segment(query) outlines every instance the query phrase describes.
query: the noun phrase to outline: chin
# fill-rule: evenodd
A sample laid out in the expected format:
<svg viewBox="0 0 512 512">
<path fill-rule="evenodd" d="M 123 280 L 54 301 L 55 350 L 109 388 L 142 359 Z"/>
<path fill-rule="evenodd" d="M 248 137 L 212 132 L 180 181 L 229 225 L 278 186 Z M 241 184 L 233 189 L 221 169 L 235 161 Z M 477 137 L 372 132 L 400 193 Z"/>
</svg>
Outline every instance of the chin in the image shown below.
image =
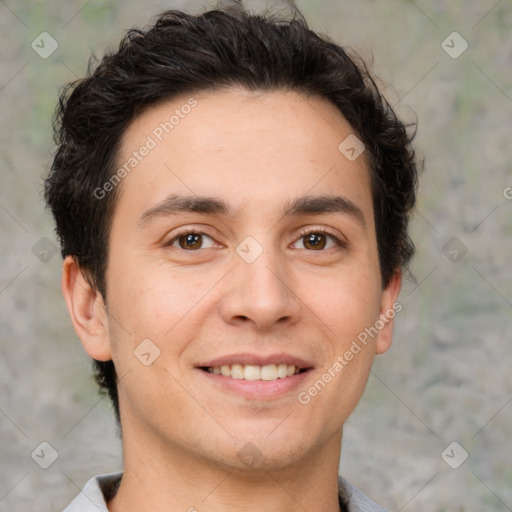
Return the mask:
<svg viewBox="0 0 512 512">
<path fill-rule="evenodd" d="M 308 449 L 307 445 L 300 439 L 290 433 L 283 430 L 283 435 L 279 436 L 272 433 L 270 435 L 266 432 L 266 437 L 262 436 L 246 437 L 242 440 L 239 439 L 235 448 L 235 452 L 229 458 L 232 464 L 234 470 L 245 471 L 274 471 L 283 469 L 301 460 L 307 455 Z"/>
</svg>

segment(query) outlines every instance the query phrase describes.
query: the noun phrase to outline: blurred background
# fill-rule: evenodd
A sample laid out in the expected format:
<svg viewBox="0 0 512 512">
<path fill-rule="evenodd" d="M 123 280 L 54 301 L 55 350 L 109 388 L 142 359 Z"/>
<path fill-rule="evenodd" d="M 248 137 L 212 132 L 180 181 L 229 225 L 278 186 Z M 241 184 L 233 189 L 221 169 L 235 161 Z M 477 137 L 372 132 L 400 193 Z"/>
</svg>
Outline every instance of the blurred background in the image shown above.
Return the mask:
<svg viewBox="0 0 512 512">
<path fill-rule="evenodd" d="M 359 52 L 372 66 L 389 101 L 405 121 L 419 120 L 416 149 L 425 162 L 417 213 L 410 228 L 418 251 L 400 297 L 405 309 L 397 316 L 394 345 L 387 354 L 377 357 L 364 397 L 345 427 L 340 473 L 382 505 L 394 511 L 463 512 L 512 510 L 512 156 L 512 1 L 379 0 L 329 1 L 298 0 L 297 4 L 312 28 Z M 100 56 L 107 47 L 115 47 L 126 29 L 147 24 L 151 17 L 170 7 L 196 13 L 213 4 L 200 1 L 75 0 L 64 2 L 1 0 L 0 5 L 0 220 L 1 238 L 0 297 L 0 511 L 61 511 L 93 475 L 122 469 L 121 447 L 109 401 L 98 394 L 89 360 L 73 330 L 60 291 L 61 260 L 51 218 L 42 201 L 42 179 L 48 171 L 53 151 L 51 119 L 61 85 L 84 75 L 91 51 Z M 246 1 L 248 9 L 259 12 L 279 2 Z M 47 470 L 37 456 L 43 450 L 55 460 Z"/>
</svg>

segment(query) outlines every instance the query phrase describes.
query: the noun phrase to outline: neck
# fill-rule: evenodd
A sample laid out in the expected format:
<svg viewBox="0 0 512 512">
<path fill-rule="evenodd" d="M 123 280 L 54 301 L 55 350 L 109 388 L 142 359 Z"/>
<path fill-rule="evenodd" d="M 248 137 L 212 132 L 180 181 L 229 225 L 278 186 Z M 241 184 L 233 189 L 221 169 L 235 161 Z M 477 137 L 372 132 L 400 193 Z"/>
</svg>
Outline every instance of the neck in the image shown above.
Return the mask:
<svg viewBox="0 0 512 512">
<path fill-rule="evenodd" d="M 253 511 L 281 512 L 287 510 L 298 510 L 339 512 L 338 493 L 338 470 L 342 433 L 338 433 L 313 453 L 280 467 L 275 464 L 261 467 L 254 471 L 226 457 L 225 461 L 213 460 L 191 452 L 178 445 L 170 444 L 168 440 L 149 439 L 137 429 L 137 435 L 129 428 L 123 427 L 124 473 L 118 492 L 108 504 L 109 512 L 133 512 L 143 510 L 158 512 L 186 511 L 191 512 L 206 510 L 210 512 Z"/>
</svg>

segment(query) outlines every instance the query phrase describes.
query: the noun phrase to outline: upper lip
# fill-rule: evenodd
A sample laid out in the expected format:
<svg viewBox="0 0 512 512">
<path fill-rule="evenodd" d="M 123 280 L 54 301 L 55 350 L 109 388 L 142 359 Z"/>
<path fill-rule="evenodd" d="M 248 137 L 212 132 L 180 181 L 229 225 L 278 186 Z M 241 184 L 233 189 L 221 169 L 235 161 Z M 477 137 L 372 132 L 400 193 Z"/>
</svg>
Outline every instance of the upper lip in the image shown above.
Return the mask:
<svg viewBox="0 0 512 512">
<path fill-rule="evenodd" d="M 285 353 L 280 353 L 263 355 L 247 353 L 240 353 L 238 354 L 231 354 L 207 361 L 198 365 L 198 367 L 219 367 L 225 365 L 231 365 L 236 364 L 247 365 L 264 366 L 274 364 L 283 364 L 292 365 L 301 369 L 309 369 L 313 367 L 312 363 L 301 358 Z"/>
</svg>

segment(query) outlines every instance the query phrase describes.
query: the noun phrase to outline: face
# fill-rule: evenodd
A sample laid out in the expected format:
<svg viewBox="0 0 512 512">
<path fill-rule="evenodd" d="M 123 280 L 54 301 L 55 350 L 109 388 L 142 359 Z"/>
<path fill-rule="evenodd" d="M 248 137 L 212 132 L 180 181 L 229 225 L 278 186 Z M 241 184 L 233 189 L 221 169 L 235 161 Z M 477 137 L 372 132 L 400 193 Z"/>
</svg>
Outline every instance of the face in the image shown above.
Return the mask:
<svg viewBox="0 0 512 512">
<path fill-rule="evenodd" d="M 106 278 L 108 314 L 106 343 L 118 373 L 123 436 L 172 451 L 180 450 L 189 457 L 244 468 L 250 455 L 255 466 L 275 468 L 292 464 L 341 439 L 342 425 L 359 400 L 367 380 L 374 355 L 389 348 L 391 321 L 386 321 L 377 334 L 361 343 L 361 333 L 375 325 L 392 306 L 399 291 L 398 277 L 382 290 L 369 177 L 364 151 L 357 159 L 348 159 L 337 147 L 354 130 L 330 103 L 289 92 L 256 93 L 237 88 L 175 99 L 146 111 L 131 124 L 123 139 L 117 167 L 125 167 L 111 228 Z"/>
</svg>

